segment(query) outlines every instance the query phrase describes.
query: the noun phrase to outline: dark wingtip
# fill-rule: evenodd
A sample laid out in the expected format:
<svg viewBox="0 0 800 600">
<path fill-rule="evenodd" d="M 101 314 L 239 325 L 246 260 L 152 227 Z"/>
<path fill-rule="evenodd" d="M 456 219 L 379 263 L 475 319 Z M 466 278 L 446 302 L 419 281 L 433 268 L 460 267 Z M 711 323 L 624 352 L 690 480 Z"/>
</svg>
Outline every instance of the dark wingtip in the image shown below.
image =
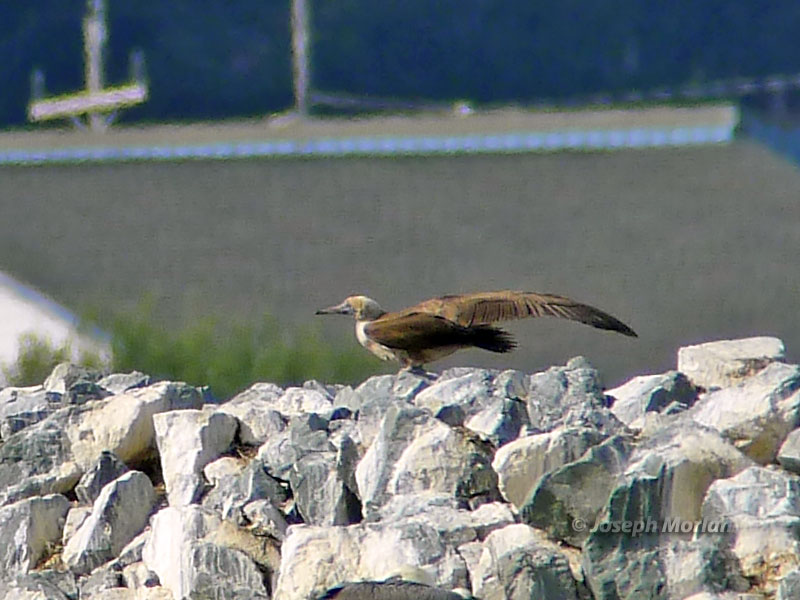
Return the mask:
<svg viewBox="0 0 800 600">
<path fill-rule="evenodd" d="M 498 353 L 506 353 L 511 351 L 517 347 L 517 343 L 509 333 L 501 329 L 485 325 L 478 325 L 470 328 L 474 336 L 473 344 L 478 347 L 486 350 Z"/>
</svg>

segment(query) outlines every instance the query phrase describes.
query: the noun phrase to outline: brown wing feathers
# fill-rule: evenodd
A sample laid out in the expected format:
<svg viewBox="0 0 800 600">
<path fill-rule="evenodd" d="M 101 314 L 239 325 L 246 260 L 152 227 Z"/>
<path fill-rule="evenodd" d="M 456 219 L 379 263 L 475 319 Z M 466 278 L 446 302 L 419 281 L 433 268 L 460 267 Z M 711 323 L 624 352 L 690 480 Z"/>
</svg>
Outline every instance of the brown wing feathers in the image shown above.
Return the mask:
<svg viewBox="0 0 800 600">
<path fill-rule="evenodd" d="M 499 321 L 545 316 L 551 316 L 578 321 L 597 328 L 615 331 L 628 336 L 636 337 L 636 333 L 629 327 L 614 317 L 598 309 L 558 295 L 511 291 L 500 291 L 471 294 L 444 296 L 425 301 L 407 310 L 408 312 L 417 311 L 438 315 L 467 327 L 479 324 L 487 324 Z"/>
</svg>

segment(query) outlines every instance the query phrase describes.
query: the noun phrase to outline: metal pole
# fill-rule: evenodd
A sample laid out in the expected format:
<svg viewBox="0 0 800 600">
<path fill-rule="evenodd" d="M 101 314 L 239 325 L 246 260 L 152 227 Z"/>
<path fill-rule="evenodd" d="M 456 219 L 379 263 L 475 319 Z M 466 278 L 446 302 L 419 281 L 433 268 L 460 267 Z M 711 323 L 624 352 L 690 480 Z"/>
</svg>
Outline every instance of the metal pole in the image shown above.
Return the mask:
<svg viewBox="0 0 800 600">
<path fill-rule="evenodd" d="M 308 116 L 308 90 L 310 79 L 309 54 L 309 43 L 308 17 L 306 0 L 292 0 L 291 17 L 293 60 L 295 107 L 297 113 L 301 116 Z"/>
<path fill-rule="evenodd" d="M 87 0 L 87 16 L 84 20 L 84 40 L 86 88 L 89 93 L 100 92 L 103 88 L 103 50 L 107 38 L 106 25 L 105 0 Z M 101 113 L 89 113 L 88 117 L 90 130 L 94 132 L 103 132 L 106 128 L 106 122 Z"/>
</svg>

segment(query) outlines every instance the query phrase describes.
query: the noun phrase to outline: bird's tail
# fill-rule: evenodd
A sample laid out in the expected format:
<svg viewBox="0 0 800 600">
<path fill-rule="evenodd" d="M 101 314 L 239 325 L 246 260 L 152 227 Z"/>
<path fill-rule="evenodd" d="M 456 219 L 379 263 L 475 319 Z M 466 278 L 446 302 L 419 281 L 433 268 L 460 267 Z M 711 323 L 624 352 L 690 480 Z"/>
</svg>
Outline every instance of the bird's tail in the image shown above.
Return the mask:
<svg viewBox="0 0 800 600">
<path fill-rule="evenodd" d="M 468 328 L 470 335 L 470 343 L 479 348 L 498 353 L 505 353 L 511 351 L 516 347 L 516 343 L 510 334 L 504 330 L 486 325 L 476 325 Z"/>
</svg>

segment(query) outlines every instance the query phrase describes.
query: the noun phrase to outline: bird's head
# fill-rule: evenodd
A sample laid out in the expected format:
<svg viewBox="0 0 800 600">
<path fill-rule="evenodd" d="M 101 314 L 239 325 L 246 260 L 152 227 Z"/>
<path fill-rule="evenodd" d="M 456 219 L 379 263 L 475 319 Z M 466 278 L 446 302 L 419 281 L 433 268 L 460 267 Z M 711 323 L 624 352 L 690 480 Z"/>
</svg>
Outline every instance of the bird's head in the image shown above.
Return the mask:
<svg viewBox="0 0 800 600">
<path fill-rule="evenodd" d="M 353 315 L 357 321 L 369 321 L 374 320 L 386 313 L 375 300 L 362 295 L 354 295 L 347 298 L 340 304 L 322 309 L 316 311 L 316 314 L 338 314 Z"/>
</svg>

